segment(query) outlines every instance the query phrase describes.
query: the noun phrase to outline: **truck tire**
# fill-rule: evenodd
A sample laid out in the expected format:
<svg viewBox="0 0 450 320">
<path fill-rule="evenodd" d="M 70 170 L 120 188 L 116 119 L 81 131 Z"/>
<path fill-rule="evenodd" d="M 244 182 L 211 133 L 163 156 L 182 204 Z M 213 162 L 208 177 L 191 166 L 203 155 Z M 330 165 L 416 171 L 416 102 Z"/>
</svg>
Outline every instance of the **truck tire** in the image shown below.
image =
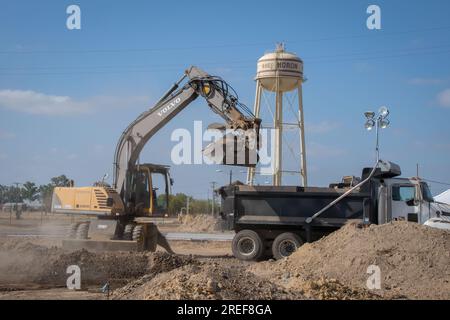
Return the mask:
<svg viewBox="0 0 450 320">
<path fill-rule="evenodd" d="M 272 245 L 272 249 L 273 257 L 277 260 L 287 257 L 297 250 L 303 243 L 302 239 L 296 234 L 290 232 L 286 232 L 279 235 L 274 240 Z"/>
<path fill-rule="evenodd" d="M 135 226 L 134 224 L 127 224 L 124 229 L 123 235 L 122 238 L 124 240 L 131 241 L 133 237 L 133 230 Z"/>
<path fill-rule="evenodd" d="M 233 254 L 237 259 L 247 261 L 256 261 L 260 259 L 263 255 L 264 251 L 264 247 L 263 242 L 260 236 L 257 232 L 250 230 L 242 230 L 235 235 L 232 242 L 232 250 Z"/>
<path fill-rule="evenodd" d="M 90 223 L 88 222 L 82 222 L 84 223 L 80 223 L 77 229 L 76 234 L 76 239 L 78 239 L 83 240 L 88 238 L 88 234 L 89 228 Z"/>
<path fill-rule="evenodd" d="M 78 227 L 81 224 L 79 223 L 73 223 L 68 227 L 66 235 L 67 240 L 68 239 L 72 239 L 76 238 L 76 235 Z"/>
</svg>

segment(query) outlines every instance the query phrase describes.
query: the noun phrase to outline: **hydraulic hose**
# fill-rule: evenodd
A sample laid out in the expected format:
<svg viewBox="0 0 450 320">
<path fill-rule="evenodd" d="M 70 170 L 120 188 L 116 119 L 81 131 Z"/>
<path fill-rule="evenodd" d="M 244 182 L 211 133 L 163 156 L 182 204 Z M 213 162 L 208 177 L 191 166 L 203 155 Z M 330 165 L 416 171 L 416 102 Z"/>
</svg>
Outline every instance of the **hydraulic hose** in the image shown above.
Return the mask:
<svg viewBox="0 0 450 320">
<path fill-rule="evenodd" d="M 369 181 L 373 176 L 374 175 L 380 161 L 378 158 L 377 161 L 373 168 L 368 177 L 350 189 L 348 190 L 336 199 L 310 217 L 306 218 L 306 223 L 310 224 L 313 220 L 331 207 L 340 201 L 351 193 L 356 189 L 360 187 Z"/>
</svg>

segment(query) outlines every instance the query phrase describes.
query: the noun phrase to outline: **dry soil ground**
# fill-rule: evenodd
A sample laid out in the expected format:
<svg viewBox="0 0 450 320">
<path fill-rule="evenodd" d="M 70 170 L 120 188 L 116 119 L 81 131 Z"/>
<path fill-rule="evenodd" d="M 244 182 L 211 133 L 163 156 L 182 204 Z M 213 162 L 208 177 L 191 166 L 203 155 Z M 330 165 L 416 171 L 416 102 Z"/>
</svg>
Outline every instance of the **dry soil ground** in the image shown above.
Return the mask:
<svg viewBox="0 0 450 320">
<path fill-rule="evenodd" d="M 362 229 L 352 224 L 315 243 L 305 245 L 288 259 L 247 264 L 231 257 L 230 242 L 206 242 L 172 241 L 171 244 L 177 255 L 170 255 L 162 251 L 151 253 L 125 252 L 113 253 L 95 253 L 84 251 L 67 252 L 60 248 L 61 234 L 73 218 L 67 217 L 44 216 L 41 220 L 40 214 L 25 215 L 23 220 L 16 221 L 0 213 L 0 299 L 106 299 L 106 295 L 100 292 L 100 288 L 108 281 L 112 290 L 109 299 L 349 299 L 450 299 L 450 232 L 437 230 L 411 223 L 395 223 Z M 168 221 L 159 228 L 164 232 L 191 231 L 210 231 L 215 228 L 214 222 L 202 224 L 190 220 L 180 224 Z M 65 288 L 67 265 L 80 265 L 82 277 L 82 291 L 70 291 Z M 380 289 L 368 290 L 366 285 L 369 275 L 366 270 L 372 264 L 380 269 Z"/>
</svg>

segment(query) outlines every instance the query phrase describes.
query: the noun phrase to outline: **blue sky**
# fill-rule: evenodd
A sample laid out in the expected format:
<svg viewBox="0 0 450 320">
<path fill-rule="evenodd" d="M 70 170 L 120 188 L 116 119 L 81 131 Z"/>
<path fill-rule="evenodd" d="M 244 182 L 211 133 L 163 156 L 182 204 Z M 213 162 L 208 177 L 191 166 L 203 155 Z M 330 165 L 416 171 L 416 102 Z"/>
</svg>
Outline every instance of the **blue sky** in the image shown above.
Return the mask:
<svg viewBox="0 0 450 320">
<path fill-rule="evenodd" d="M 450 117 L 450 23 L 448 17 L 450 2 L 446 1 L 224 1 L 60 1 L 8 1 L 0 0 L 0 184 L 8 184 L 30 180 L 45 184 L 51 177 L 64 173 L 74 179 L 78 185 L 89 185 L 107 172 L 111 173 L 115 145 L 122 130 L 161 96 L 189 65 L 198 65 L 211 74 L 223 76 L 236 90 L 242 102 L 252 107 L 254 101 L 256 60 L 267 51 L 273 50 L 276 42 L 284 41 L 287 50 L 298 54 L 304 61 L 305 74 L 308 79 L 304 86 L 304 100 L 309 177 L 310 184 L 323 186 L 348 174 L 359 175 L 362 167 L 372 165 L 374 135 L 364 131 L 363 112 L 386 104 L 391 110 L 391 126 L 382 132 L 382 158 L 399 163 L 405 176 L 413 176 L 419 162 L 422 177 L 450 183 L 450 131 L 448 125 Z M 170 150 L 176 144 L 169 139 L 174 128 L 193 130 L 193 120 L 201 120 L 206 124 L 219 120 L 207 108 L 204 102 L 198 99 L 158 134 L 146 147 L 140 162 L 170 163 Z M 206 198 L 211 181 L 226 183 L 227 174 L 215 172 L 219 168 L 203 165 L 173 166 L 174 190 Z M 66 7 L 72 4 L 80 5 L 82 15 L 82 30 L 66 29 Z M 382 15 L 382 30 L 368 30 L 366 8 L 371 4 L 380 5 Z M 437 194 L 449 186 L 432 184 L 432 191 Z M 239 168 L 234 168 L 235 178 L 245 179 Z M 289 159 L 288 168 L 296 168 L 295 159 Z M 286 183 L 295 183 L 292 177 L 286 177 Z"/>
</svg>

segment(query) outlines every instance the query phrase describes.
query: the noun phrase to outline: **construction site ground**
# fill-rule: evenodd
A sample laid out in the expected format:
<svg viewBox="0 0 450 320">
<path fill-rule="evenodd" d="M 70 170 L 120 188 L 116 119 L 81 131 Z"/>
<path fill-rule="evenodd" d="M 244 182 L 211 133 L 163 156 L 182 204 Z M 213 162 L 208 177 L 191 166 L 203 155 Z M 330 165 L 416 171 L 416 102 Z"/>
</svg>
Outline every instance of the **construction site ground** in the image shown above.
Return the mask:
<svg viewBox="0 0 450 320">
<path fill-rule="evenodd" d="M 7 212 L 0 212 L 0 299 L 450 299 L 450 232 L 404 222 L 397 222 L 385 225 L 360 228 L 355 224 L 350 224 L 338 231 L 312 244 L 306 244 L 290 257 L 281 261 L 243 262 L 231 256 L 231 232 L 222 232 L 216 220 L 209 216 L 186 217 L 180 221 L 176 219 L 161 219 L 155 220 L 162 233 L 173 236 L 168 240 L 176 254 L 172 256 L 160 249 L 156 252 L 107 252 L 97 253 L 84 250 L 69 252 L 61 249 L 61 241 L 68 225 L 77 219 L 69 216 L 46 214 L 38 212 L 24 213 L 19 221 Z M 66 289 L 67 272 L 68 265 L 78 265 L 81 270 L 82 290 L 75 291 Z M 380 269 L 380 289 L 367 287 L 372 275 L 373 266 Z M 109 296 L 100 290 L 106 283 L 110 284 Z"/>
</svg>

